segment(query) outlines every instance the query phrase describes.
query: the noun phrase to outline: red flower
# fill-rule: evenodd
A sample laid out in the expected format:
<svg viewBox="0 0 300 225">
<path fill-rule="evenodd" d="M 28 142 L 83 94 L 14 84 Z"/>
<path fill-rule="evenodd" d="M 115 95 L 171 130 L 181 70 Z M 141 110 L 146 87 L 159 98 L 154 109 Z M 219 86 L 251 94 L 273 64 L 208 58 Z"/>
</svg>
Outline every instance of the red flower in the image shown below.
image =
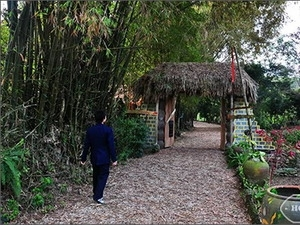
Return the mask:
<svg viewBox="0 0 300 225">
<path fill-rule="evenodd" d="M 265 130 L 261 129 L 257 129 L 256 132 L 258 135 L 263 136 L 266 134 Z"/>
<path fill-rule="evenodd" d="M 282 138 L 281 138 L 277 140 L 277 145 L 280 146 L 286 141 Z"/>
<path fill-rule="evenodd" d="M 275 153 L 277 154 L 275 155 L 279 155 L 283 153 L 282 149 L 278 148 L 277 148 Z"/>
<path fill-rule="evenodd" d="M 268 142 L 272 142 L 273 140 L 273 138 L 269 136 L 266 136 L 265 135 L 264 140 Z"/>
<path fill-rule="evenodd" d="M 295 144 L 295 148 L 299 150 L 300 150 L 300 141 L 299 141 Z"/>
<path fill-rule="evenodd" d="M 289 151 L 288 154 L 288 156 L 293 157 L 295 157 L 296 153 L 293 151 Z"/>
</svg>

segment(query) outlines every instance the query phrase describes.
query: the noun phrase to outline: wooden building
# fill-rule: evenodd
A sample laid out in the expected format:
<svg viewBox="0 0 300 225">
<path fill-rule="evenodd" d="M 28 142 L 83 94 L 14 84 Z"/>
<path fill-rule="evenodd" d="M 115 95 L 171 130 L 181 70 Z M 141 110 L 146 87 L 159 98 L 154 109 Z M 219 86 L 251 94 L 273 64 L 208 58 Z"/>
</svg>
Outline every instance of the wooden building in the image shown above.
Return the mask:
<svg viewBox="0 0 300 225">
<path fill-rule="evenodd" d="M 172 146 L 174 142 L 175 130 L 175 112 L 176 98 L 181 94 L 203 96 L 220 99 L 221 103 L 221 138 L 220 149 L 225 149 L 225 144 L 233 142 L 234 118 L 235 120 L 234 109 L 235 101 L 242 101 L 245 103 L 243 108 L 246 110 L 244 117 L 249 119 L 252 116 L 246 114 L 251 104 L 256 102 L 258 85 L 245 71 L 236 65 L 232 67 L 231 63 L 219 63 L 221 62 L 207 63 L 187 62 L 185 63 L 162 63 L 139 78 L 133 85 L 133 91 L 136 99 L 142 98 L 145 108 L 141 110 L 141 114 L 150 114 L 155 115 L 156 123 L 155 129 L 157 129 L 156 134 L 155 141 L 163 148 Z M 234 82 L 232 82 L 233 74 L 235 75 Z M 152 110 L 149 110 L 148 106 L 152 107 Z"/>
</svg>

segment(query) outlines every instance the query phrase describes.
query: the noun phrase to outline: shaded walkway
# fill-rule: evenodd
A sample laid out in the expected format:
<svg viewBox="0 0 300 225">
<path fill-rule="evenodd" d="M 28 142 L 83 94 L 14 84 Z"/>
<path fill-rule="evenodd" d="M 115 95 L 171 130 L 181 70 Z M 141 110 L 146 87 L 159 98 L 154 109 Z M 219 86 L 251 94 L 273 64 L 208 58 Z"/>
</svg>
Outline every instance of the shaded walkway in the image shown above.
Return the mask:
<svg viewBox="0 0 300 225">
<path fill-rule="evenodd" d="M 121 165 L 112 169 L 105 195 L 106 205 L 94 205 L 90 197 L 91 185 L 83 186 L 81 190 L 71 190 L 79 192 L 76 198 L 69 200 L 64 208 L 38 218 L 26 220 L 26 223 L 55 224 L 171 224 L 252 224 L 240 195 L 238 180 L 234 175 L 234 171 L 227 169 L 227 165 L 222 151 L 218 150 L 220 135 L 218 126 L 201 123 L 196 123 L 194 131 L 184 133 L 181 137 L 177 139 L 174 147 L 162 150 L 158 153 L 129 161 L 126 165 Z"/>
</svg>

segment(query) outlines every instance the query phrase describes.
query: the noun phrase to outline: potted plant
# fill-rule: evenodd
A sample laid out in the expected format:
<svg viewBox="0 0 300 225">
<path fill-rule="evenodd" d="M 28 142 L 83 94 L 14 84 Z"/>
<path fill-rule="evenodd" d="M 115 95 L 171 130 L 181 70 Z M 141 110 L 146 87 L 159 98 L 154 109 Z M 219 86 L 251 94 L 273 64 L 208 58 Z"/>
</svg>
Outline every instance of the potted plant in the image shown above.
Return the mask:
<svg viewBox="0 0 300 225">
<path fill-rule="evenodd" d="M 276 186 L 272 186 L 268 188 L 264 197 L 262 203 L 260 211 L 260 219 L 262 224 L 285 224 L 300 223 L 300 186 L 292 185 L 280 185 Z"/>
<path fill-rule="evenodd" d="M 269 179 L 269 165 L 265 158 L 266 153 L 255 149 L 254 147 L 256 144 L 248 135 L 244 135 L 244 140 L 232 145 L 229 149 L 233 149 L 229 153 L 230 163 L 234 165 L 239 167 L 241 172 L 243 173 L 245 178 L 251 183 L 260 185 L 264 187 L 265 181 Z"/>
<path fill-rule="evenodd" d="M 243 170 L 245 177 L 251 182 L 262 186 L 266 183 L 265 182 L 269 177 L 269 165 L 265 159 L 264 156 L 265 158 L 266 153 L 258 150 L 253 150 L 248 153 L 248 155 L 247 159 L 243 164 Z"/>
</svg>

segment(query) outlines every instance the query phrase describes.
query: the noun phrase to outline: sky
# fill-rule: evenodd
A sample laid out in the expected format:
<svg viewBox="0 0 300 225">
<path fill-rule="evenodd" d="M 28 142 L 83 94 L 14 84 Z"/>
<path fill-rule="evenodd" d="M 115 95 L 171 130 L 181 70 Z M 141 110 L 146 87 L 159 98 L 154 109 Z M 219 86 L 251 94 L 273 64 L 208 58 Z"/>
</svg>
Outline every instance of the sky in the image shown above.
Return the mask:
<svg viewBox="0 0 300 225">
<path fill-rule="evenodd" d="M 3 10 L 3 8 L 6 8 L 6 4 L 7 6 L 6 1 L 4 1 L 0 0 L 1 2 L 1 10 Z"/>
<path fill-rule="evenodd" d="M 281 33 L 285 34 L 289 33 L 296 32 L 297 28 L 299 28 L 300 26 L 300 2 L 298 1 L 288 1 L 287 4 L 286 12 L 287 12 L 289 19 L 287 20 L 287 24 L 281 29 Z"/>
</svg>

